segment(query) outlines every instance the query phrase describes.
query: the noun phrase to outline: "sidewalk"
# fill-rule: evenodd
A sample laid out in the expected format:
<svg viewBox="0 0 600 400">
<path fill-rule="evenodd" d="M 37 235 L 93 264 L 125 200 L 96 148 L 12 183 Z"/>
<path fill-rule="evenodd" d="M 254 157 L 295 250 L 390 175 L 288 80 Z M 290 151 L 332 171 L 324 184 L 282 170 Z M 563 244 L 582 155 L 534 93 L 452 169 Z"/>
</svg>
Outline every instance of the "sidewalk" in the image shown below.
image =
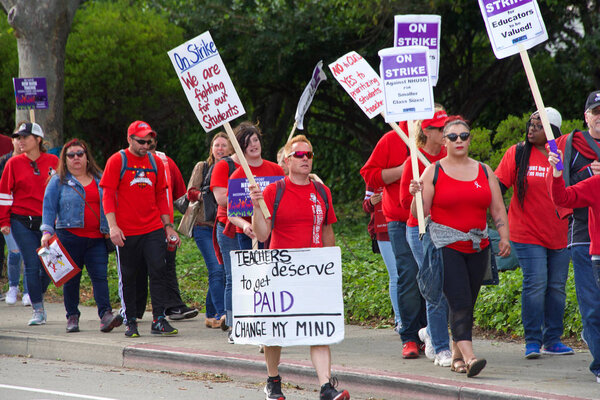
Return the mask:
<svg viewBox="0 0 600 400">
<path fill-rule="evenodd" d="M 587 350 L 568 356 L 544 356 L 536 360 L 524 360 L 522 345 L 484 340 L 474 340 L 475 353 L 480 357 L 487 359 L 488 365 L 478 377 L 472 378 L 451 372 L 449 368 L 437 367 L 423 356 L 415 360 L 402 360 L 401 355 L 402 346 L 399 336 L 390 329 L 379 330 L 347 325 L 345 340 L 332 348 L 334 374 L 338 377 L 341 386 L 351 391 L 370 394 L 379 399 L 517 399 L 600 399 L 600 386 L 588 369 L 591 358 Z M 164 337 L 150 334 L 151 314 L 147 312 L 139 323 L 140 338 L 131 339 L 124 336 L 124 327 L 117 328 L 111 333 L 99 332 L 99 321 L 95 308 L 81 307 L 80 332 L 67 334 L 63 304 L 47 304 L 48 324 L 41 326 L 26 326 L 31 314 L 31 307 L 9 306 L 3 300 L 0 304 L 0 355 L 27 355 L 42 359 L 54 359 L 112 366 L 166 370 L 206 371 L 251 379 L 257 382 L 265 380 L 266 370 L 263 357 L 256 346 L 227 344 L 226 334 L 220 330 L 204 328 L 203 316 L 171 323 L 180 330 L 178 336 Z M 316 377 L 310 363 L 308 348 L 290 347 L 283 350 L 280 372 L 286 382 L 316 386 Z"/>
</svg>

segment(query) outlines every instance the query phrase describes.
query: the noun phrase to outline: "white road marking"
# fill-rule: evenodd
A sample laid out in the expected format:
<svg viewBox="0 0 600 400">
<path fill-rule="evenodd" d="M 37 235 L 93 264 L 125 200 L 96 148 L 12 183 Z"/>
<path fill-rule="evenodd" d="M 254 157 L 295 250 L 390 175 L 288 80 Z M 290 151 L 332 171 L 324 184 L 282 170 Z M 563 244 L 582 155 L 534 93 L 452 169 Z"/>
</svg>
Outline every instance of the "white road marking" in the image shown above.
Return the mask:
<svg viewBox="0 0 600 400">
<path fill-rule="evenodd" d="M 33 388 L 17 386 L 10 385 L 0 384 L 0 388 L 4 388 L 8 389 L 26 391 L 39 393 L 50 394 L 60 396 L 76 398 L 94 400 L 118 400 L 118 399 L 103 397 L 94 396 L 78 394 L 49 390 Z"/>
</svg>

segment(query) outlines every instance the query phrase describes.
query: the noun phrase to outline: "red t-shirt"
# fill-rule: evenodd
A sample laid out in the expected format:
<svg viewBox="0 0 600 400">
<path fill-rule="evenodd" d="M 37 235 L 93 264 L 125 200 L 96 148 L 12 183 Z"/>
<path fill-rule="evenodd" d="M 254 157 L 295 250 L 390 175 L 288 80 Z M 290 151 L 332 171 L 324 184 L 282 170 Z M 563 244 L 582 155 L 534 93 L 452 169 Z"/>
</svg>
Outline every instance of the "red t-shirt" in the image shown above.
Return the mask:
<svg viewBox="0 0 600 400">
<path fill-rule="evenodd" d="M 371 196 L 375 193 L 383 193 L 383 187 L 378 188 L 375 190 L 368 186 L 366 188 L 365 197 L 363 201 L 363 210 L 371 216 L 368 224 L 367 229 L 371 238 L 374 238 L 379 241 L 390 241 L 387 229 L 387 223 L 382 210 L 382 203 L 381 201 L 374 206 L 371 202 Z"/>
<path fill-rule="evenodd" d="M 517 197 L 517 169 L 515 160 L 516 144 L 507 150 L 495 172 L 500 182 L 508 188 L 513 186 L 513 192 L 508 213 L 510 232 L 510 240 L 515 242 L 539 245 L 551 249 L 561 249 L 567 247 L 568 220 L 559 218 L 548 192 L 545 176 L 551 168 L 545 155 L 535 147 L 532 148 L 529 160 L 529 166 L 526 179 L 526 193 L 522 208 Z"/>
<path fill-rule="evenodd" d="M 88 204 L 84 204 L 84 224 L 83 228 L 69 228 L 67 230 L 77 236 L 89 238 L 101 238 L 104 236 L 100 231 L 100 195 L 95 180 L 92 180 L 91 183 L 84 187 L 85 193 L 85 200 Z"/>
<path fill-rule="evenodd" d="M 42 216 L 42 211 L 43 199 L 46 186 L 50 176 L 55 173 L 58 163 L 58 158 L 51 154 L 45 153 L 41 153 L 35 163 L 37 170 L 32 166 L 32 162 L 25 153 L 10 158 L 7 163 L 0 181 L 0 226 L 10 226 L 10 213 L 27 216 Z"/>
<path fill-rule="evenodd" d="M 214 187 L 228 188 L 229 170 L 229 163 L 225 160 L 220 160 L 214 167 L 212 172 L 210 186 L 210 190 L 213 191 Z M 218 222 L 225 224 L 228 222 L 227 217 L 227 211 L 226 207 L 219 205 L 217 210 L 217 214 L 216 218 Z M 240 167 L 240 164 L 234 162 L 236 169 Z"/>
<path fill-rule="evenodd" d="M 325 204 L 312 182 L 306 185 L 296 185 L 286 176 L 285 181 L 285 188 L 279 204 L 275 221 L 275 226 L 271 233 L 270 249 L 323 247 L 322 234 L 326 209 Z M 270 213 L 272 214 L 276 193 L 276 183 L 272 183 L 265 188 L 263 196 Z M 337 221 L 332 202 L 330 189 L 325 186 L 329 204 L 327 219 L 327 224 L 332 224 Z M 270 220 L 266 222 L 270 224 Z"/>
<path fill-rule="evenodd" d="M 263 160 L 263 162 L 260 166 L 256 167 L 250 166 L 250 169 L 254 177 L 277 176 L 286 176 L 281 166 L 277 164 L 267 160 Z M 246 175 L 242 167 L 238 167 L 232 174 L 229 179 L 233 179 L 246 178 Z M 243 233 L 242 229 L 236 226 L 235 229 L 237 233 Z M 251 223 L 251 217 L 244 217 L 243 219 Z"/>
<path fill-rule="evenodd" d="M 595 175 L 572 186 L 566 187 L 562 175 L 559 177 L 553 177 L 551 185 L 551 194 L 553 202 L 558 205 L 563 207 L 576 208 L 588 207 L 588 229 L 591 242 L 589 251 L 590 255 L 600 255 L 600 195 L 600 175 Z"/>
<path fill-rule="evenodd" d="M 181 172 L 173 160 L 164 153 L 158 151 L 154 154 L 162 161 L 165 168 L 165 173 L 168 187 L 167 194 L 167 198 L 169 209 L 169 214 L 171 223 L 175 222 L 174 221 L 173 202 L 185 194 L 187 191 Z"/>
<path fill-rule="evenodd" d="M 403 171 L 400 186 L 400 200 L 401 206 L 409 211 L 409 216 L 407 222 L 407 226 L 412 227 L 418 226 L 418 220 L 410 213 L 410 209 L 413 197 L 409 191 L 410 182 L 413 178 L 412 167 L 412 159 L 409 157 L 406 161 Z M 432 163 L 433 163 L 445 157 L 447 153 L 445 147 L 442 147 L 440 152 L 434 156 L 427 153 L 422 149 L 419 149 L 424 156 Z M 421 175 L 425 169 L 425 167 L 419 159 L 418 164 L 419 175 Z"/>
<path fill-rule="evenodd" d="M 160 216 L 169 214 L 166 191 L 167 186 L 163 164 L 161 160 L 155 157 L 156 172 L 126 170 L 121 180 L 122 157 L 118 151 L 108 159 L 104 173 L 99 185 L 104 188 L 103 199 L 103 206 L 106 214 L 113 212 L 116 214 L 116 222 L 125 235 L 142 235 L 164 227 Z M 153 168 L 148 156 L 138 157 L 126 149 L 127 166 L 131 168 L 141 168 L 149 170 Z"/>
<path fill-rule="evenodd" d="M 388 222 L 393 221 L 407 222 L 409 211 L 401 206 L 399 197 L 400 179 L 386 185 L 382 178 L 382 170 L 402 165 L 408 157 L 409 151 L 407 146 L 395 131 L 389 131 L 379 140 L 370 157 L 362 168 L 360 172 L 368 186 L 375 187 L 384 187 L 384 191 L 382 203 L 383 212 Z M 403 131 L 407 132 L 406 122 L 401 122 L 400 126 Z"/>
<path fill-rule="evenodd" d="M 478 165 L 479 172 L 477 178 L 471 181 L 461 181 L 448 176 L 440 167 L 435 187 L 435 191 L 431 208 L 431 220 L 437 223 L 448 226 L 466 233 L 472 229 L 486 229 L 487 211 L 491 203 L 491 192 L 488 180 L 482 166 Z M 476 253 L 471 241 L 458 241 L 446 247 L 465 253 Z M 489 239 L 483 239 L 480 244 L 481 250 L 489 246 Z"/>
</svg>

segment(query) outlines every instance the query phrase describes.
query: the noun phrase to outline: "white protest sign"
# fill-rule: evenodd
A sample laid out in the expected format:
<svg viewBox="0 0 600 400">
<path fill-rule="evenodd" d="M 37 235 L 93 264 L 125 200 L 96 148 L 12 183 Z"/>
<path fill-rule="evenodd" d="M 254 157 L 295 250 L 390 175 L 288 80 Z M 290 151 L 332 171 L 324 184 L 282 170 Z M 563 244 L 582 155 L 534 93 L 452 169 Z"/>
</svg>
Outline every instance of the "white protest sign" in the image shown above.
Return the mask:
<svg viewBox="0 0 600 400">
<path fill-rule="evenodd" d="M 500 59 L 516 54 L 523 50 L 529 49 L 547 40 L 548 35 L 536 0 L 479 0 L 479 5 L 495 56 Z"/>
<path fill-rule="evenodd" d="M 344 337 L 344 309 L 342 291 L 341 251 L 339 247 L 326 247 L 324 248 L 244 250 L 231 251 L 233 303 L 233 317 L 232 336 L 236 344 L 262 344 L 272 346 L 314 345 L 327 345 L 341 342 Z"/>
<path fill-rule="evenodd" d="M 399 47 L 383 49 L 378 52 L 381 59 L 380 70 L 383 81 L 383 87 L 385 104 L 384 109 L 385 122 L 389 122 L 426 119 L 432 118 L 434 113 L 434 104 L 433 91 L 430 82 L 428 48 L 423 46 L 412 46 L 408 47 Z"/>
<path fill-rule="evenodd" d="M 396 15 L 394 21 L 394 47 L 417 46 L 424 46 L 429 48 L 429 64 L 431 80 L 431 85 L 434 86 L 437 84 L 439 73 L 440 49 L 439 45 L 441 32 L 441 16 L 437 15 Z"/>
<path fill-rule="evenodd" d="M 209 32 L 208 31 L 167 52 L 180 80 L 189 102 L 206 133 L 244 114 L 245 111 L 223 62 Z"/>
<path fill-rule="evenodd" d="M 353 51 L 348 53 L 329 65 L 330 70 L 336 79 L 370 119 L 382 112 L 383 106 L 383 93 L 381 79 L 368 63 L 357 53 Z"/>
<path fill-rule="evenodd" d="M 327 78 L 323 69 L 323 64 L 322 60 L 318 62 L 313 71 L 312 77 L 310 81 L 305 88 L 298 103 L 298 104 L 295 116 L 296 125 L 298 129 L 303 130 L 303 119 L 311 103 L 318 86 L 321 82 L 327 79 Z"/>
</svg>

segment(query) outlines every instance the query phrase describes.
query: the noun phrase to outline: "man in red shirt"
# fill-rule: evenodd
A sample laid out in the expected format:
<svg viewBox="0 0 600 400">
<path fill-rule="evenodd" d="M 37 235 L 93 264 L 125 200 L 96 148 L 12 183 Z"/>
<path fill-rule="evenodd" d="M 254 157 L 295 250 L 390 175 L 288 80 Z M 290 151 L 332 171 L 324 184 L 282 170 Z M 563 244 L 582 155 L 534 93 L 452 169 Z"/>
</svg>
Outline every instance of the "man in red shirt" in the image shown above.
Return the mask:
<svg viewBox="0 0 600 400">
<path fill-rule="evenodd" d="M 146 122 L 136 120 L 128 128 L 128 148 L 112 155 L 108 160 L 100 184 L 104 189 L 103 204 L 110 230 L 110 238 L 117 247 L 117 260 L 119 271 L 121 300 L 127 328 L 125 334 L 129 337 L 138 337 L 136 301 L 136 274 L 146 265 L 150 278 L 150 291 L 153 313 L 151 333 L 166 335 L 179 332 L 165 320 L 165 307 L 176 294 L 166 282 L 166 265 L 165 261 L 166 243 L 165 237 L 174 237 L 176 246 L 180 245 L 180 240 L 170 220 L 167 198 L 167 185 L 163 163 L 147 151 L 156 134 Z"/>
<path fill-rule="evenodd" d="M 312 145 L 304 135 L 298 135 L 285 145 L 285 161 L 290 174 L 285 178 L 285 187 L 275 217 L 277 223 L 271 227 L 271 218 L 266 219 L 259 206 L 258 201 L 263 198 L 271 214 L 273 214 L 273 206 L 275 201 L 277 184 L 273 183 L 266 187 L 263 194 L 255 185 L 250 187 L 254 211 L 252 222 L 252 228 L 258 240 L 264 243 L 271 234 L 270 248 L 275 249 L 335 246 L 335 239 L 332 224 L 337 221 L 333 208 L 330 189 L 323 185 L 328 199 L 323 199 L 309 177 L 312 167 Z M 320 400 L 346 400 L 351 398 L 346 390 L 335 390 L 336 379 L 331 379 L 331 353 L 328 345 L 310 347 L 311 359 L 316 371 L 321 388 Z M 265 346 L 264 351 L 268 375 L 267 383 L 264 389 L 268 399 L 284 400 L 278 368 L 282 347 L 274 346 Z M 327 208 L 325 201 L 330 204 Z"/>
<path fill-rule="evenodd" d="M 403 358 L 417 358 L 419 354 L 418 344 L 419 342 L 418 331 L 427 325 L 425 306 L 425 302 L 420 293 L 416 279 L 418 267 L 406 238 L 406 225 L 409 215 L 409 209 L 401 206 L 400 199 L 400 184 L 405 162 L 409 155 L 408 147 L 395 131 L 390 131 L 381 138 L 367 161 L 360 172 L 368 186 L 375 187 L 384 187 L 382 206 L 383 212 L 388 224 L 388 233 L 396 261 L 396 266 L 398 274 L 398 284 L 397 289 L 399 310 L 402 326 L 399 331 L 403 345 Z M 407 133 L 407 126 L 404 121 L 400 127 Z"/>
</svg>

